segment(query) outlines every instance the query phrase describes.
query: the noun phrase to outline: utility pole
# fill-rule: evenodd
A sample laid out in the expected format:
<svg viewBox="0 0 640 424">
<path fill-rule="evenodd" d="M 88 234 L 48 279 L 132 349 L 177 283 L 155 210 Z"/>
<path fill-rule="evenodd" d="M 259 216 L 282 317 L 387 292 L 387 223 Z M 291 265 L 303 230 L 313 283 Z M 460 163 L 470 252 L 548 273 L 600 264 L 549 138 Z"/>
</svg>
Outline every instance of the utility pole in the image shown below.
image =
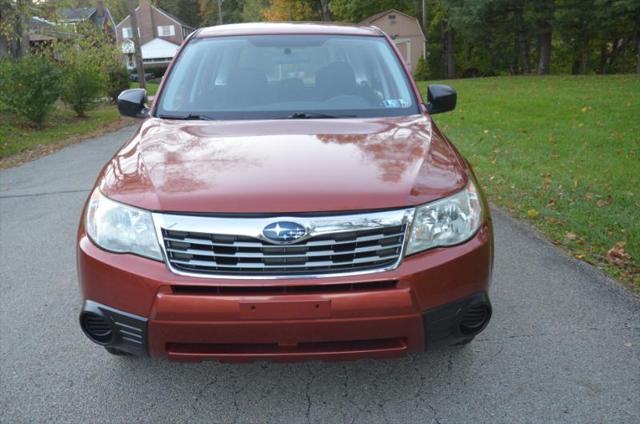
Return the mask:
<svg viewBox="0 0 640 424">
<path fill-rule="evenodd" d="M 140 41 L 138 30 L 137 17 L 136 18 L 135 8 L 133 0 L 128 0 L 128 4 L 132 36 L 134 44 L 135 54 L 134 54 L 138 76 L 138 80 L 140 88 L 146 88 L 146 83 L 144 73 L 144 68 L 141 54 Z"/>
<path fill-rule="evenodd" d="M 217 0 L 218 12 L 218 24 L 221 25 L 223 24 L 222 8 L 222 4 L 224 0 Z"/>
</svg>

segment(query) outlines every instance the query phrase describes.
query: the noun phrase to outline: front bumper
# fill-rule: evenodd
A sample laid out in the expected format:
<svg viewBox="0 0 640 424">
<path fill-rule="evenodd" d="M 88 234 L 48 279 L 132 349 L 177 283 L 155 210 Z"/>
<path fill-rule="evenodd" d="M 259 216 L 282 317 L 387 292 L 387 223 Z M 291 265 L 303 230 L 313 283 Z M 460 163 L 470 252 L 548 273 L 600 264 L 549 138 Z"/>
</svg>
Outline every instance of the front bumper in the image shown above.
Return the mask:
<svg viewBox="0 0 640 424">
<path fill-rule="evenodd" d="M 490 225 L 484 225 L 470 241 L 458 246 L 432 250 L 405 258 L 396 270 L 357 276 L 315 279 L 245 280 L 207 279 L 175 275 L 162 263 L 127 254 L 113 254 L 99 249 L 83 234 L 79 235 L 78 262 L 79 278 L 85 300 L 81 320 L 89 313 L 103 316 L 113 329 L 113 338 L 99 343 L 140 355 L 160 356 L 181 361 L 212 359 L 226 361 L 247 361 L 259 359 L 282 361 L 317 359 L 337 360 L 364 357 L 391 357 L 419 351 L 443 341 L 452 344 L 469 340 L 485 327 L 492 311 L 487 295 L 491 273 L 493 250 Z M 487 320 L 470 332 L 460 329 L 467 314 L 477 316 L 478 304 L 484 311 Z M 140 334 L 139 339 L 126 332 Z M 143 341 L 136 345 L 131 339 Z"/>
</svg>

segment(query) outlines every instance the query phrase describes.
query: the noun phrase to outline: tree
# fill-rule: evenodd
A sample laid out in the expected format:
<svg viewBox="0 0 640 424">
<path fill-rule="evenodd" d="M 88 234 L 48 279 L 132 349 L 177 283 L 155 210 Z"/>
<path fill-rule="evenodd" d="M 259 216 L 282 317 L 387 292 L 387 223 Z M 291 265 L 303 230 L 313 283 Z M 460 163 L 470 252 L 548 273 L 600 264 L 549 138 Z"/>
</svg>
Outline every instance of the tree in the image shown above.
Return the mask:
<svg viewBox="0 0 640 424">
<path fill-rule="evenodd" d="M 242 9 L 241 16 L 242 21 L 247 22 L 255 22 L 263 20 L 263 11 L 269 4 L 269 0 L 244 0 Z"/>
<path fill-rule="evenodd" d="M 596 19 L 601 23 L 596 28 L 594 36 L 599 47 L 598 73 L 621 72 L 627 65 L 626 60 L 630 65 L 633 61 L 632 51 L 637 53 L 638 33 L 640 29 L 640 2 L 631 0 L 595 0 L 595 13 Z"/>
<path fill-rule="evenodd" d="M 268 6 L 263 11 L 263 16 L 266 21 L 311 21 L 319 19 L 319 15 L 313 1 L 305 0 L 270 0 Z"/>
<path fill-rule="evenodd" d="M 217 25 L 221 23 L 231 23 L 242 22 L 243 10 L 243 0 L 198 0 L 200 15 L 200 26 L 206 26 Z"/>
<path fill-rule="evenodd" d="M 17 59 L 29 53 L 29 24 L 31 17 L 31 0 L 0 0 L 0 56 L 9 56 Z"/>
<path fill-rule="evenodd" d="M 574 0 L 557 0 L 557 4 L 555 18 L 563 43 L 568 50 L 571 58 L 571 72 L 574 74 L 586 74 L 590 68 L 591 49 L 596 31 L 596 26 L 602 24 L 596 21 L 594 0 L 583 0 L 579 3 Z"/>
<path fill-rule="evenodd" d="M 331 15 L 329 7 L 329 0 L 319 0 L 320 6 L 320 13 L 322 21 L 331 21 Z"/>
<path fill-rule="evenodd" d="M 366 18 L 375 14 L 392 8 L 411 15 L 415 13 L 415 6 L 414 1 L 410 0 L 331 0 L 329 3 L 329 9 L 337 21 L 357 23 L 362 21 Z"/>
<path fill-rule="evenodd" d="M 187 24 L 193 27 L 198 27 L 200 24 L 200 9 L 198 0 L 155 0 L 153 3 L 158 7 L 183 21 Z"/>
<path fill-rule="evenodd" d="M 554 0 L 541 0 L 534 2 L 533 6 L 534 24 L 537 37 L 538 53 L 537 70 L 537 74 L 541 75 L 550 73 L 553 27 L 553 17 L 555 8 L 555 4 Z"/>
</svg>

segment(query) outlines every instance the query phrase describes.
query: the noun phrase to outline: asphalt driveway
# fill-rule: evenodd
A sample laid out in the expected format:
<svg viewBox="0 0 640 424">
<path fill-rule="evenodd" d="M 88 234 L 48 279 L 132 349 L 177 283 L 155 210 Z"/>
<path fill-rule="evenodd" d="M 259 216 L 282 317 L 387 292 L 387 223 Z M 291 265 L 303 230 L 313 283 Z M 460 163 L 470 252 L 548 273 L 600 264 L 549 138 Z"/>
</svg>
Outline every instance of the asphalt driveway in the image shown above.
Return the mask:
<svg viewBox="0 0 640 424">
<path fill-rule="evenodd" d="M 615 283 L 567 256 L 500 212 L 494 211 L 497 257 L 491 296 L 495 309 L 492 324 L 470 346 L 462 349 L 446 349 L 396 360 L 326 363 L 229 365 L 216 363 L 180 364 L 157 360 L 112 357 L 86 339 L 76 321 L 81 301 L 76 284 L 74 241 L 80 210 L 97 172 L 133 129 L 126 128 L 13 169 L 0 171 L 0 422 L 248 422 L 450 423 L 471 422 L 640 422 L 640 304 Z"/>
</svg>

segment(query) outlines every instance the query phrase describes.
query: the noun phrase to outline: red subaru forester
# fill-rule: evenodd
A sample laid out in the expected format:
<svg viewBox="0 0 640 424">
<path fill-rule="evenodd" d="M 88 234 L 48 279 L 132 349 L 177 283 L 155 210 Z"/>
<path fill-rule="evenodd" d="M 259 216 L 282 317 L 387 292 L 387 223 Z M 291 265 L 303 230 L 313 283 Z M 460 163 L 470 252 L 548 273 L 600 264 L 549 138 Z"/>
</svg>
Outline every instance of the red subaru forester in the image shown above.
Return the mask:
<svg viewBox="0 0 640 424">
<path fill-rule="evenodd" d="M 391 39 L 377 28 L 311 24 L 237 24 L 197 30 L 184 43 L 169 69 L 151 108 L 145 106 L 146 93 L 140 89 L 127 90 L 119 96 L 118 107 L 123 115 L 143 118 L 141 126 L 104 167 L 85 206 L 78 232 L 77 265 L 84 300 L 79 324 L 89 338 L 112 353 L 158 356 L 180 361 L 219 360 L 225 361 L 381 358 L 421 351 L 439 343 L 466 344 L 485 328 L 492 314 L 488 291 L 492 271 L 493 241 L 489 208 L 468 163 L 434 124 L 430 115 L 455 109 L 456 92 L 444 85 L 431 85 L 425 104 Z"/>
</svg>

